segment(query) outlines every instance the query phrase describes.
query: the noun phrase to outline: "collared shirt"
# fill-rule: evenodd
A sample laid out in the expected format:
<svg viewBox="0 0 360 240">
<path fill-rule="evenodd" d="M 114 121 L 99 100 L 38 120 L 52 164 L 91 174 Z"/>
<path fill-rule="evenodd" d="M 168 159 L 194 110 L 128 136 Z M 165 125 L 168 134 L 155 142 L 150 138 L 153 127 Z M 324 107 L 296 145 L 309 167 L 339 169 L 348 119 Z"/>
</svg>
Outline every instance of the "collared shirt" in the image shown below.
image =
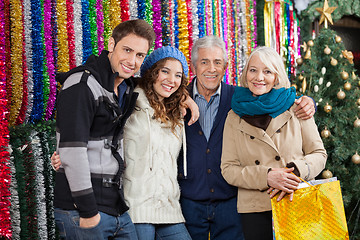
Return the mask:
<svg viewBox="0 0 360 240">
<path fill-rule="evenodd" d="M 118 95 L 119 105 L 121 108 L 122 109 L 124 104 L 124 100 L 125 100 L 123 97 L 125 93 L 127 88 L 127 85 L 124 79 L 118 87 Z"/>
<path fill-rule="evenodd" d="M 194 100 L 198 106 L 200 115 L 198 120 L 201 127 L 207 140 L 209 139 L 211 130 L 213 126 L 214 121 L 218 111 L 220 101 L 221 83 L 217 90 L 211 97 L 209 102 L 199 93 L 196 84 L 196 79 L 194 83 L 193 92 Z"/>
</svg>

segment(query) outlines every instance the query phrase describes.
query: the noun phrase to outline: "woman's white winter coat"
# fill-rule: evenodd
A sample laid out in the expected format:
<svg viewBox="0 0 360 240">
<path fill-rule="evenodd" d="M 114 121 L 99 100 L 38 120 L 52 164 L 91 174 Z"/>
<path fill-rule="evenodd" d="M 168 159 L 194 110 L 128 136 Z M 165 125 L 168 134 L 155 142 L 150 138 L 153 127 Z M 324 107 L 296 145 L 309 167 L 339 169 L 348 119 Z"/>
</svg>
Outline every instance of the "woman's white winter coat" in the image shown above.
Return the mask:
<svg viewBox="0 0 360 240">
<path fill-rule="evenodd" d="M 176 136 L 172 133 L 170 125 L 161 123 L 160 121 L 153 118 L 154 112 L 147 99 L 143 90 L 139 87 L 134 90 L 139 93 L 135 110 L 127 121 L 124 131 L 124 153 L 126 164 L 126 169 L 124 175 L 124 193 L 126 202 L 130 208 L 129 213 L 131 218 L 134 223 L 147 223 L 156 224 L 179 223 L 185 221 L 179 204 L 180 190 L 177 180 L 177 158 L 182 145 L 183 132 L 180 127 L 176 127 Z"/>
</svg>

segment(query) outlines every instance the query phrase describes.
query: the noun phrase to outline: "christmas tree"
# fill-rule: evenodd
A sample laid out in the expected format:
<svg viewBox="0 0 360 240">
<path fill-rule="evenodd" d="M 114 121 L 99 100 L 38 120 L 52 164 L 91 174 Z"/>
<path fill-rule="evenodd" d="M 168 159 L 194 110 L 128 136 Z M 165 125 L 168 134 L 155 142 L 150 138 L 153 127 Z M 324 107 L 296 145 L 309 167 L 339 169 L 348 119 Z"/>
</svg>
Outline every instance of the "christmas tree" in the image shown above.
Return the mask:
<svg viewBox="0 0 360 240">
<path fill-rule="evenodd" d="M 352 53 L 346 50 L 341 38 L 335 31 L 327 28 L 328 21 L 332 24 L 331 13 L 336 9 L 333 7 L 329 7 L 326 0 L 324 6 L 325 7 L 317 9 L 322 15 L 319 24 L 324 23 L 324 28 L 321 29 L 317 37 L 309 40 L 301 45 L 302 49 L 302 57 L 297 60 L 298 67 L 297 76 L 294 84 L 300 93 L 311 97 L 316 101 L 317 107 L 317 112 L 314 116 L 323 141 L 328 154 L 328 158 L 326 168 L 319 177 L 324 178 L 337 177 L 340 182 L 348 225 L 350 238 L 353 239 L 360 239 L 359 219 L 360 213 L 360 121 L 360 83 L 359 78 L 355 73 Z"/>
</svg>

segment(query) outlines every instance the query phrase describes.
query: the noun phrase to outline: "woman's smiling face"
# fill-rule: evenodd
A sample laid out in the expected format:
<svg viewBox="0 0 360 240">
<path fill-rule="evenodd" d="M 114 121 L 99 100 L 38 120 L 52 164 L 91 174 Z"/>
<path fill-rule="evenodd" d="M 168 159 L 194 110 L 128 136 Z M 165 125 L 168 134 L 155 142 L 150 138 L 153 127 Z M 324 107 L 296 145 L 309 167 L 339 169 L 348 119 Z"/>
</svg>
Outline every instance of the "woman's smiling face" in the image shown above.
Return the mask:
<svg viewBox="0 0 360 240">
<path fill-rule="evenodd" d="M 181 63 L 178 60 L 174 59 L 168 59 L 160 70 L 156 81 L 155 81 L 153 85 L 154 89 L 158 96 L 160 100 L 162 100 L 171 96 L 179 87 L 181 83 L 182 79 L 183 71 Z"/>
<path fill-rule="evenodd" d="M 261 60 L 257 53 L 253 55 L 249 62 L 249 66 L 246 75 L 246 79 L 248 86 L 249 90 L 255 95 L 257 96 L 262 95 L 271 91 L 271 90 L 274 86 L 276 81 L 276 74 L 269 69 Z"/>
</svg>

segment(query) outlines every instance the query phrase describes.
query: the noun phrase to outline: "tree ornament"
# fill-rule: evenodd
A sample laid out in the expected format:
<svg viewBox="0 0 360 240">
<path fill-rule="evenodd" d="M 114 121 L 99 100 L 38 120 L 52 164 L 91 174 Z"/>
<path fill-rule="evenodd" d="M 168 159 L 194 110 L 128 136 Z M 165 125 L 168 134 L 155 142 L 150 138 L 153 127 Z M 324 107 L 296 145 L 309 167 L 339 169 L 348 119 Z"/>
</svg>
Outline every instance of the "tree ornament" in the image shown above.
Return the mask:
<svg viewBox="0 0 360 240">
<path fill-rule="evenodd" d="M 304 78 L 302 82 L 302 92 L 305 93 L 307 86 L 306 78 Z"/>
<path fill-rule="evenodd" d="M 332 172 L 328 170 L 324 170 L 322 173 L 322 177 L 326 179 L 332 178 L 333 176 Z"/>
<path fill-rule="evenodd" d="M 341 77 L 343 80 L 347 80 L 349 78 L 349 74 L 345 71 L 343 70 L 341 73 Z"/>
<path fill-rule="evenodd" d="M 330 81 L 326 83 L 326 87 L 330 87 L 331 86 L 331 82 Z"/>
<path fill-rule="evenodd" d="M 340 89 L 338 93 L 337 94 L 337 98 L 341 100 L 343 100 L 346 96 L 345 92 Z"/>
<path fill-rule="evenodd" d="M 304 78 L 302 74 L 301 73 L 298 77 L 299 80 L 302 81 L 303 81 Z"/>
<path fill-rule="evenodd" d="M 349 82 L 346 82 L 344 85 L 344 89 L 348 91 L 350 90 L 352 86 L 351 85 Z"/>
<path fill-rule="evenodd" d="M 335 38 L 335 40 L 338 44 L 339 43 L 342 41 L 341 37 L 337 35 Z"/>
<path fill-rule="evenodd" d="M 350 64 L 354 64 L 353 60 L 354 58 L 353 53 L 351 51 L 343 50 L 342 53 L 344 57 L 348 60 Z"/>
<path fill-rule="evenodd" d="M 327 138 L 330 137 L 331 133 L 325 126 L 325 129 L 321 131 L 321 135 L 323 138 Z"/>
<path fill-rule="evenodd" d="M 309 40 L 307 44 L 309 45 L 307 46 L 313 47 L 314 45 L 314 44 L 313 40 Z"/>
<path fill-rule="evenodd" d="M 325 50 L 324 48 L 324 52 L 327 56 L 328 55 L 331 53 L 331 49 L 326 45 Z"/>
<path fill-rule="evenodd" d="M 356 104 L 360 106 L 360 98 L 358 99 L 357 100 Z"/>
<path fill-rule="evenodd" d="M 332 106 L 327 103 L 326 104 L 324 107 L 324 111 L 327 113 L 331 112 L 332 108 Z"/>
<path fill-rule="evenodd" d="M 304 41 L 302 45 L 299 46 L 302 48 L 303 48 L 303 52 L 306 52 L 307 48 L 307 45 L 305 41 Z"/>
<path fill-rule="evenodd" d="M 322 75 L 325 75 L 326 71 L 326 67 L 322 67 L 321 71 Z"/>
<path fill-rule="evenodd" d="M 335 58 L 331 57 L 331 59 L 330 63 L 332 66 L 336 66 L 338 62 Z"/>
<path fill-rule="evenodd" d="M 321 77 L 320 79 L 319 77 L 319 85 L 322 85 L 323 84 L 323 80 L 325 80 Z"/>
<path fill-rule="evenodd" d="M 319 91 L 319 86 L 317 85 L 314 86 L 314 91 L 317 92 Z"/>
<path fill-rule="evenodd" d="M 294 82 L 291 86 L 292 87 L 296 88 L 294 89 L 297 90 L 297 86 Z"/>
<path fill-rule="evenodd" d="M 357 151 L 352 157 L 352 159 L 351 159 L 354 164 L 360 164 L 360 156 Z"/>
<path fill-rule="evenodd" d="M 310 48 L 308 48 L 305 54 L 304 59 L 311 59 L 311 52 Z"/>
<path fill-rule="evenodd" d="M 296 63 L 299 65 L 302 65 L 303 63 L 303 59 L 301 57 L 296 59 Z"/>
<path fill-rule="evenodd" d="M 354 126 L 355 128 L 359 128 L 360 126 L 360 120 L 358 117 L 354 122 Z"/>
<path fill-rule="evenodd" d="M 328 2 L 329 1 L 325 0 L 322 8 L 314 8 L 322 15 L 320 16 L 319 27 L 324 21 L 324 27 L 327 28 L 328 28 L 328 20 L 333 26 L 333 22 L 332 20 L 331 13 L 338 7 L 329 7 Z"/>
<path fill-rule="evenodd" d="M 352 73 L 352 79 L 355 80 L 356 80 L 357 76 L 356 77 L 354 70 Z"/>
</svg>

